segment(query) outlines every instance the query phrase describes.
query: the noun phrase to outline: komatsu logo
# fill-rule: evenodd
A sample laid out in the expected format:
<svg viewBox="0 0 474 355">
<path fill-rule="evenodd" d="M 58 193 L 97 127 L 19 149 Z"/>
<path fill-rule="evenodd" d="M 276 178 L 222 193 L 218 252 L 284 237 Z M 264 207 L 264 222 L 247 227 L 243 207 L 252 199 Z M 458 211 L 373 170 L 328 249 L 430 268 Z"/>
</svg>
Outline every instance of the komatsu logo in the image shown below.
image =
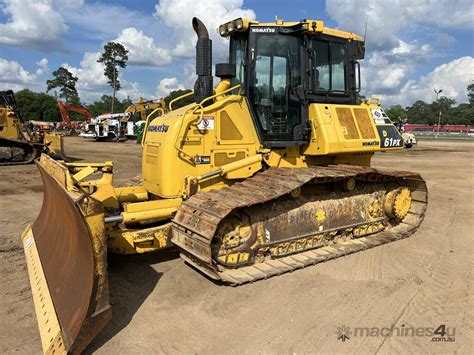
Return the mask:
<svg viewBox="0 0 474 355">
<path fill-rule="evenodd" d="M 263 28 L 255 27 L 257 28 L 252 28 L 252 32 L 255 33 L 275 33 L 276 31 L 276 29 L 274 28 L 268 27 L 270 28 Z"/>
<path fill-rule="evenodd" d="M 372 141 L 368 142 L 362 142 L 362 146 L 377 146 L 379 143 L 379 141 Z"/>
<path fill-rule="evenodd" d="M 150 125 L 147 130 L 149 132 L 161 132 L 166 133 L 168 131 L 169 125 L 163 124 L 159 125 Z"/>
</svg>

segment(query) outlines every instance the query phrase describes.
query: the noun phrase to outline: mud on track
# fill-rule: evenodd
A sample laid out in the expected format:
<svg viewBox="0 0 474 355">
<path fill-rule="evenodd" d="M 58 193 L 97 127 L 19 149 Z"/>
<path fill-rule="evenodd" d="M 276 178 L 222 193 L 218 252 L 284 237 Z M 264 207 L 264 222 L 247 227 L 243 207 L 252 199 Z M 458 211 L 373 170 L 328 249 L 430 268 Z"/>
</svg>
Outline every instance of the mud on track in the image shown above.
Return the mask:
<svg viewBox="0 0 474 355">
<path fill-rule="evenodd" d="M 474 143 L 420 141 L 419 146 L 399 153 L 380 153 L 373 159 L 374 167 L 420 172 L 427 182 L 430 196 L 427 215 L 420 229 L 410 238 L 267 280 L 235 288 L 219 286 L 182 263 L 173 250 L 153 255 L 109 258 L 110 291 L 114 317 L 103 333 L 90 345 L 87 351 L 105 354 L 127 351 L 131 353 L 222 352 L 242 353 L 267 352 L 382 353 L 471 352 L 474 345 L 473 254 L 473 219 Z M 0 269 L 2 284 L 0 290 L 0 353 L 38 353 L 41 348 L 25 264 L 19 236 L 26 225 L 34 220 L 41 207 L 42 189 L 39 173 L 34 165 L 0 168 Z M 92 143 L 78 137 L 69 137 L 65 139 L 66 154 L 89 161 L 114 160 L 116 185 L 139 174 L 141 163 L 141 147 L 133 142 L 119 143 Z M 337 339 L 336 331 L 339 326 L 356 327 L 436 327 L 443 324 L 456 329 L 455 342 L 432 342 L 430 337 L 402 336 L 352 336 L 345 343 Z"/>
</svg>

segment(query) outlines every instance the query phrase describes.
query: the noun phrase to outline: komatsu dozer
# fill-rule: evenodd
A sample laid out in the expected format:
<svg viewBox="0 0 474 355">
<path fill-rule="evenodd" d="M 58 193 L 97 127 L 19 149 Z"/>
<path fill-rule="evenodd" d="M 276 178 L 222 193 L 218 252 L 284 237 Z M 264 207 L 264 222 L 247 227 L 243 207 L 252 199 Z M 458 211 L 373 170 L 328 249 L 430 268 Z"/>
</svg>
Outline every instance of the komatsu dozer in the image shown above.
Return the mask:
<svg viewBox="0 0 474 355">
<path fill-rule="evenodd" d="M 263 23 L 246 19 L 237 19 L 219 26 L 219 34 L 230 40 L 229 62 L 215 65 L 215 75 L 221 79 L 214 89 L 212 71 L 212 43 L 203 23 L 194 17 L 192 24 L 197 35 L 196 56 L 197 80 L 192 93 L 172 100 L 166 110 L 161 106 L 148 115 L 143 139 L 142 182 L 139 186 L 113 187 L 113 163 L 60 163 L 43 154 L 38 164 L 44 183 L 44 202 L 38 218 L 22 235 L 44 352 L 80 352 L 111 318 L 107 287 L 107 252 L 126 254 L 153 252 L 175 245 L 186 262 L 212 279 L 230 285 L 238 285 L 270 277 L 407 237 L 421 224 L 427 204 L 427 189 L 424 180 L 417 173 L 379 170 L 369 166 L 375 152 L 404 149 L 402 137 L 380 106 L 380 100 L 374 97 L 359 103 L 360 77 L 359 61 L 364 57 L 364 41 L 358 35 L 326 27 L 321 20 Z M 195 103 L 176 109 L 172 106 L 188 95 L 194 95 Z"/>
<path fill-rule="evenodd" d="M 62 136 L 40 130 L 35 131 L 31 131 L 21 115 L 16 102 L 14 94 L 11 89 L 6 91 L 0 91 L 0 166 L 5 165 L 18 165 L 31 163 L 43 153 L 45 153 L 56 159 L 66 160 L 67 158 L 63 150 L 63 143 Z"/>
</svg>

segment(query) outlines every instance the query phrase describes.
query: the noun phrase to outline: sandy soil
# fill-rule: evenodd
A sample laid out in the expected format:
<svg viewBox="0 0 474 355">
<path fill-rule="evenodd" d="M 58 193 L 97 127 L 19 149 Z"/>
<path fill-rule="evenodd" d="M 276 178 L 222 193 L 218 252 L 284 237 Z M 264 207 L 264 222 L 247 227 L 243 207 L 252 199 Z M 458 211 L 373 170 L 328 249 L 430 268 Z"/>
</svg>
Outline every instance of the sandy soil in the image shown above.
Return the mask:
<svg viewBox="0 0 474 355">
<path fill-rule="evenodd" d="M 149 256 L 111 257 L 109 261 L 111 303 L 114 311 L 113 320 L 86 350 L 103 354 L 123 352 L 136 353 L 212 353 L 305 353 L 310 352 L 333 353 L 437 353 L 446 352 L 471 353 L 474 347 L 473 256 L 473 160 L 474 144 L 466 142 L 422 142 L 416 148 L 397 153 L 380 153 L 374 159 L 374 167 L 418 171 L 427 181 L 430 195 L 427 216 L 419 230 L 410 238 L 264 281 L 233 288 L 214 283 L 184 264 L 173 250 Z M 36 218 L 42 199 L 42 188 L 39 174 L 34 165 L 17 167 L 1 167 L 0 172 L 0 272 L 2 281 L 0 291 L 0 353 L 39 353 L 41 348 L 22 248 L 19 237 L 23 229 Z M 80 138 L 66 138 L 68 155 L 91 161 L 114 160 L 117 185 L 140 172 L 140 146 L 130 142 L 120 144 L 87 142 Z M 397 336 L 397 329 L 427 327 L 435 328 L 445 323 L 451 335 L 455 327 L 455 342 L 434 342 L 427 336 Z M 336 330 L 340 327 L 394 327 L 394 336 L 351 336 L 345 343 L 337 339 Z"/>
</svg>

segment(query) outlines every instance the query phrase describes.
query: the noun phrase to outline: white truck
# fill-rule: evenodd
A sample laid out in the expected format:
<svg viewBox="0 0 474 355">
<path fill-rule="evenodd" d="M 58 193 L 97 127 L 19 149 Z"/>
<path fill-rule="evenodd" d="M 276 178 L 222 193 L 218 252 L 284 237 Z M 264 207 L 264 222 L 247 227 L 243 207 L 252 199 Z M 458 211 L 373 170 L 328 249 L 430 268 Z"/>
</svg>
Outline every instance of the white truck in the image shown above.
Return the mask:
<svg viewBox="0 0 474 355">
<path fill-rule="evenodd" d="M 86 138 L 94 138 L 97 140 L 118 141 L 122 141 L 127 139 L 127 132 L 130 114 L 131 113 L 117 113 L 115 114 L 104 114 L 93 118 L 86 128 L 86 132 L 80 135 Z"/>
</svg>

